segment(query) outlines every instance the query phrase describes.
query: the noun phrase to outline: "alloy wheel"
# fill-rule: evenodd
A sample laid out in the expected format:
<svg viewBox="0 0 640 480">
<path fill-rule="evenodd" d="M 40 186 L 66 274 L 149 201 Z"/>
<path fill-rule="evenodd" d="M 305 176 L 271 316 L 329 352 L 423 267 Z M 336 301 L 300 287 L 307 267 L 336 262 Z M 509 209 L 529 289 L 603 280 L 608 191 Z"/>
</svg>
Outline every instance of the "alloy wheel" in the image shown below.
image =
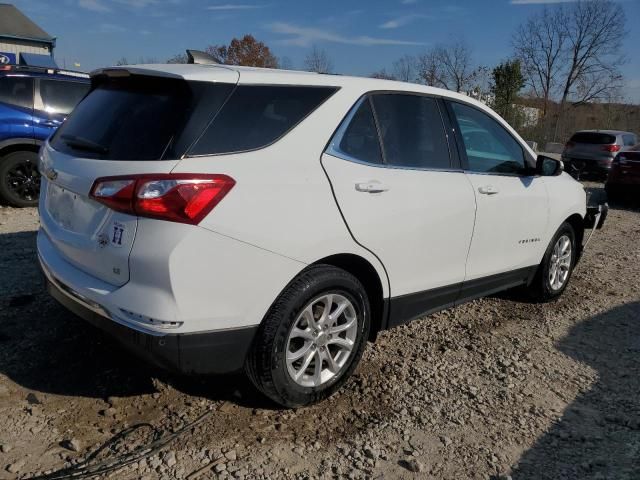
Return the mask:
<svg viewBox="0 0 640 480">
<path fill-rule="evenodd" d="M 291 378 L 299 385 L 305 387 L 317 387 L 328 382 L 338 376 L 350 357 L 355 346 L 358 330 L 358 320 L 356 311 L 351 301 L 344 296 L 336 293 L 330 293 L 318 297 L 307 304 L 295 321 L 289 333 L 286 343 L 286 360 L 287 370 Z"/>
<path fill-rule="evenodd" d="M 32 162 L 26 160 L 16 164 L 9 169 L 4 180 L 9 190 L 18 198 L 25 201 L 33 201 L 38 198 L 40 189 L 40 175 L 36 165 Z"/>
<path fill-rule="evenodd" d="M 556 291 L 561 289 L 565 284 L 569 276 L 572 259 L 572 246 L 571 241 L 568 235 L 562 235 L 557 241 L 553 249 L 552 255 L 550 259 L 549 274 L 549 283 L 552 290 Z"/>
</svg>

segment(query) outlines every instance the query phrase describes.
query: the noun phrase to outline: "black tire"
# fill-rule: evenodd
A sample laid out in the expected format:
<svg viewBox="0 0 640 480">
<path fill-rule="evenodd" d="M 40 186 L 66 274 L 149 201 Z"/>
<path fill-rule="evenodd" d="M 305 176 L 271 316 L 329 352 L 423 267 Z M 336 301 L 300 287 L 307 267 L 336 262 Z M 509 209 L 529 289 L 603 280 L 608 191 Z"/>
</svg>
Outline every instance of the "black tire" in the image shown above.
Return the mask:
<svg viewBox="0 0 640 480">
<path fill-rule="evenodd" d="M 622 196 L 620 190 L 617 188 L 611 185 L 606 185 L 605 183 L 605 190 L 607 195 L 607 199 L 618 203 L 622 200 Z"/>
<path fill-rule="evenodd" d="M 575 238 L 575 233 L 573 228 L 570 224 L 565 222 L 560 227 L 552 239 L 539 266 L 535 276 L 531 284 L 528 288 L 528 292 L 534 301 L 543 303 L 551 301 L 559 297 L 564 291 L 569 283 L 576 261 L 577 248 Z M 566 279 L 560 288 L 554 289 L 551 284 L 550 277 L 550 272 L 555 245 L 558 241 L 564 235 L 568 236 L 571 244 L 571 256 L 569 269 Z"/>
<path fill-rule="evenodd" d="M 317 265 L 307 269 L 297 276 L 285 289 L 270 308 L 259 329 L 246 362 L 245 369 L 250 379 L 257 389 L 277 403 L 288 408 L 293 408 L 316 403 L 328 397 L 341 387 L 359 363 L 369 334 L 370 322 L 370 312 L 369 301 L 362 285 L 356 277 L 341 269 L 327 265 Z M 307 387 L 297 384 L 288 372 L 285 358 L 286 354 L 286 344 L 289 333 L 303 309 L 311 302 L 323 294 L 330 293 L 342 295 L 350 301 L 354 308 L 357 318 L 357 335 L 350 354 L 345 363 L 333 378 L 316 387 Z"/>
<path fill-rule="evenodd" d="M 27 151 L 18 151 L 9 154 L 0 160 L 0 196 L 9 204 L 16 207 L 32 207 L 37 206 L 38 202 L 40 186 L 40 176 L 38 172 L 38 156 L 35 152 Z"/>
</svg>

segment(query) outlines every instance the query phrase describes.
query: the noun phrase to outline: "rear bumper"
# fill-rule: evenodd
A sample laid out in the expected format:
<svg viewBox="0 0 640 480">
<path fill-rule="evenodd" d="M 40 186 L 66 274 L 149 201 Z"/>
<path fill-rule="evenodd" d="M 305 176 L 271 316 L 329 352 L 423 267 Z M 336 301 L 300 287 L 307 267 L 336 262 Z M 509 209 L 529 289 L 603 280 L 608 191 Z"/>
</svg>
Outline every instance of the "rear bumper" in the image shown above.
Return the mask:
<svg viewBox="0 0 640 480">
<path fill-rule="evenodd" d="M 571 165 L 575 166 L 575 162 L 584 165 L 584 168 L 581 169 L 581 173 L 592 174 L 607 174 L 611 169 L 611 165 L 614 158 L 603 160 L 586 159 L 580 158 L 567 156 L 563 155 L 561 160 L 567 165 Z"/>
<path fill-rule="evenodd" d="M 151 364 L 173 371 L 189 374 L 223 374 L 241 370 L 258 328 L 258 326 L 188 334 L 152 334 L 136 330 L 116 322 L 108 317 L 108 313 L 98 305 L 76 293 L 73 289 L 56 280 L 40 261 L 41 268 L 46 280 L 46 287 L 51 296 L 73 313 L 108 334 L 129 350 Z"/>
</svg>

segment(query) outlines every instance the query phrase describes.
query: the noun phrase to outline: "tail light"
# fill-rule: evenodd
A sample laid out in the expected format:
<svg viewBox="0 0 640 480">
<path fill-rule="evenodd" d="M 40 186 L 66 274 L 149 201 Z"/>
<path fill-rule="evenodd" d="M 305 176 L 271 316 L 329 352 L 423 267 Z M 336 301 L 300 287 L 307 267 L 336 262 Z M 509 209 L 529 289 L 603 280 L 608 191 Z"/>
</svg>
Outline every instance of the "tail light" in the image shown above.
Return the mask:
<svg viewBox="0 0 640 480">
<path fill-rule="evenodd" d="M 575 143 L 571 141 L 570 141 L 565 144 L 565 148 L 569 149 L 574 147 L 575 145 Z"/>
<path fill-rule="evenodd" d="M 602 147 L 602 150 L 608 152 L 612 153 L 620 151 L 621 148 L 620 145 L 614 145 L 606 145 Z"/>
<path fill-rule="evenodd" d="M 133 215 L 189 224 L 198 224 L 224 197 L 236 183 L 231 177 L 224 175 L 170 174 L 146 174 L 138 175 L 97 178 L 90 191 L 90 197 L 116 211 Z"/>
</svg>

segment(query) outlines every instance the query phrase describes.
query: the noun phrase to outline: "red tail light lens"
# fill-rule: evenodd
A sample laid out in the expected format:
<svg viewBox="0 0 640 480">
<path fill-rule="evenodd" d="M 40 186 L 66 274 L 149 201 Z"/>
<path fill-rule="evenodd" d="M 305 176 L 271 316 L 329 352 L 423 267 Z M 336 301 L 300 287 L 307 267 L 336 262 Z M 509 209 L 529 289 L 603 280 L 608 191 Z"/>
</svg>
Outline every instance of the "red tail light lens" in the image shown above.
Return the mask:
<svg viewBox="0 0 640 480">
<path fill-rule="evenodd" d="M 575 143 L 571 141 L 570 141 L 566 143 L 565 148 L 570 149 L 568 148 L 573 148 L 575 145 Z"/>
<path fill-rule="evenodd" d="M 235 184 L 233 179 L 225 175 L 170 174 L 151 174 L 147 175 L 135 175 L 124 177 L 107 177 L 96 179 L 89 195 L 95 200 L 114 210 L 138 216 L 191 224 L 197 224 L 216 206 Z"/>
<path fill-rule="evenodd" d="M 620 145 L 606 145 L 602 147 L 602 151 L 613 152 L 611 153 L 620 151 L 621 148 Z"/>
</svg>

